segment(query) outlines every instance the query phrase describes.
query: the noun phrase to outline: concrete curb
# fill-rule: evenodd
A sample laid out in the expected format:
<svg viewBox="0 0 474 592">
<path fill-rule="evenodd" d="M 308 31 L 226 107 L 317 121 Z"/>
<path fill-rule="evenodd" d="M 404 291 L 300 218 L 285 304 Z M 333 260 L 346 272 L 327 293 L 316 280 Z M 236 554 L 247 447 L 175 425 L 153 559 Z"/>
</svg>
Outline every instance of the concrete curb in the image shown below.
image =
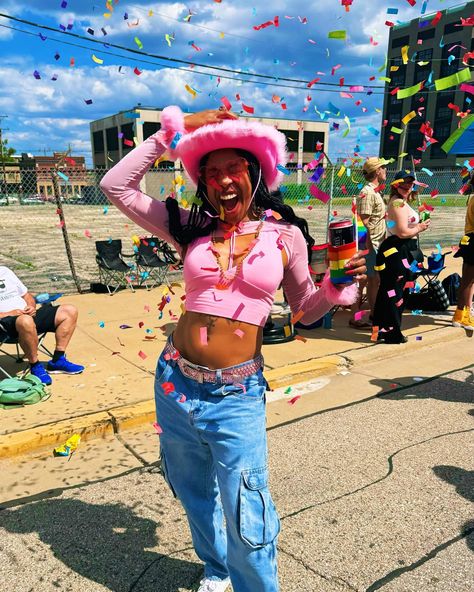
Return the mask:
<svg viewBox="0 0 474 592">
<path fill-rule="evenodd" d="M 0 458 L 14 457 L 26 453 L 30 454 L 47 447 L 53 448 L 62 443 L 75 433 L 80 434 L 83 440 L 90 440 L 121 432 L 147 424 L 151 425 L 155 420 L 155 409 L 153 397 L 140 402 L 65 420 L 61 420 L 45 425 L 0 436 Z M 392 358 L 403 352 L 428 348 L 432 345 L 441 341 L 445 343 L 452 342 L 464 336 L 455 327 L 443 327 L 422 333 L 423 341 L 410 341 L 402 346 L 381 344 L 348 350 L 340 354 L 316 358 L 265 371 L 265 376 L 272 389 L 290 386 L 319 376 L 334 374 L 344 368 L 362 365 L 366 362 Z"/>
</svg>

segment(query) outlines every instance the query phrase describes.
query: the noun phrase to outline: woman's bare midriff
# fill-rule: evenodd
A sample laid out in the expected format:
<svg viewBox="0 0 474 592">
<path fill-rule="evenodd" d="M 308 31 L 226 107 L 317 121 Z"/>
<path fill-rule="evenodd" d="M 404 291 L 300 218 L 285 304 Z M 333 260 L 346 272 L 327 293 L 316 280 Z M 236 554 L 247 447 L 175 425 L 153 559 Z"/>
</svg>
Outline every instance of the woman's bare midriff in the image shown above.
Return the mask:
<svg viewBox="0 0 474 592">
<path fill-rule="evenodd" d="M 242 363 L 253 359 L 260 353 L 262 342 L 263 328 L 258 326 L 212 315 L 187 311 L 180 319 L 172 337 L 174 345 L 183 357 L 193 363 L 213 369 L 224 368 Z M 207 327 L 207 346 L 201 342 L 201 327 Z M 241 338 L 235 332 L 238 328 L 244 334 Z"/>
</svg>

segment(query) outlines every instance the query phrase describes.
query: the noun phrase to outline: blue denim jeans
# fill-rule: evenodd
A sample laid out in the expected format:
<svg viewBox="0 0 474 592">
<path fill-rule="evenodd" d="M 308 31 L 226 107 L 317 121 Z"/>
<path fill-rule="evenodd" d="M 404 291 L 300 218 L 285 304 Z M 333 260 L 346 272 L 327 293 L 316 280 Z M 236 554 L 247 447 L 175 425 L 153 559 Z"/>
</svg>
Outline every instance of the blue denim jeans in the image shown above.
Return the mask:
<svg viewBox="0 0 474 592">
<path fill-rule="evenodd" d="M 184 375 L 174 360 L 165 361 L 163 354 L 158 361 L 155 384 L 155 396 L 158 422 L 163 430 L 160 440 L 163 473 L 172 492 L 181 502 L 186 512 L 196 553 L 205 565 L 205 577 L 219 579 L 230 577 L 235 592 L 278 592 L 276 543 L 280 522 L 268 488 L 267 445 L 266 439 L 265 398 L 266 383 L 261 370 L 241 380 L 241 384 L 201 383 Z M 173 388 L 162 388 L 162 383 L 172 383 Z"/>
</svg>

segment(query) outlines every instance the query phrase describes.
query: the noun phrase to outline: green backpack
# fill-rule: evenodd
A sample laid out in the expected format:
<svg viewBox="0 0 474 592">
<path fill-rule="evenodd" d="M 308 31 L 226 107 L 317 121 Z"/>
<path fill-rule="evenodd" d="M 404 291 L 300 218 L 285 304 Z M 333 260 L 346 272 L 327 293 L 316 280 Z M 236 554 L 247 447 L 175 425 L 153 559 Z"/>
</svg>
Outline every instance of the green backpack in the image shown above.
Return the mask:
<svg viewBox="0 0 474 592">
<path fill-rule="evenodd" d="M 7 378 L 0 381 L 0 408 L 6 409 L 10 409 L 24 406 L 34 404 L 47 399 L 51 396 L 40 379 L 32 375 L 28 375 L 23 378 Z"/>
</svg>

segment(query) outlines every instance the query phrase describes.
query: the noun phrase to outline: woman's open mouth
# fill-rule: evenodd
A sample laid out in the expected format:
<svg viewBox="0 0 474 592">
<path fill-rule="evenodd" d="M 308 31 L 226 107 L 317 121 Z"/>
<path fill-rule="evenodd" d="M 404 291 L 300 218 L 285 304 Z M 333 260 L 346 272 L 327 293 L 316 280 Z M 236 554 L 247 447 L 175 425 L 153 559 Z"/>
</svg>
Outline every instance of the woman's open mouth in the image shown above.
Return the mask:
<svg viewBox="0 0 474 592">
<path fill-rule="evenodd" d="M 237 194 L 233 193 L 232 194 L 222 195 L 220 197 L 221 202 L 224 209 L 226 213 L 231 213 L 237 208 L 239 204 L 239 200 Z"/>
</svg>

